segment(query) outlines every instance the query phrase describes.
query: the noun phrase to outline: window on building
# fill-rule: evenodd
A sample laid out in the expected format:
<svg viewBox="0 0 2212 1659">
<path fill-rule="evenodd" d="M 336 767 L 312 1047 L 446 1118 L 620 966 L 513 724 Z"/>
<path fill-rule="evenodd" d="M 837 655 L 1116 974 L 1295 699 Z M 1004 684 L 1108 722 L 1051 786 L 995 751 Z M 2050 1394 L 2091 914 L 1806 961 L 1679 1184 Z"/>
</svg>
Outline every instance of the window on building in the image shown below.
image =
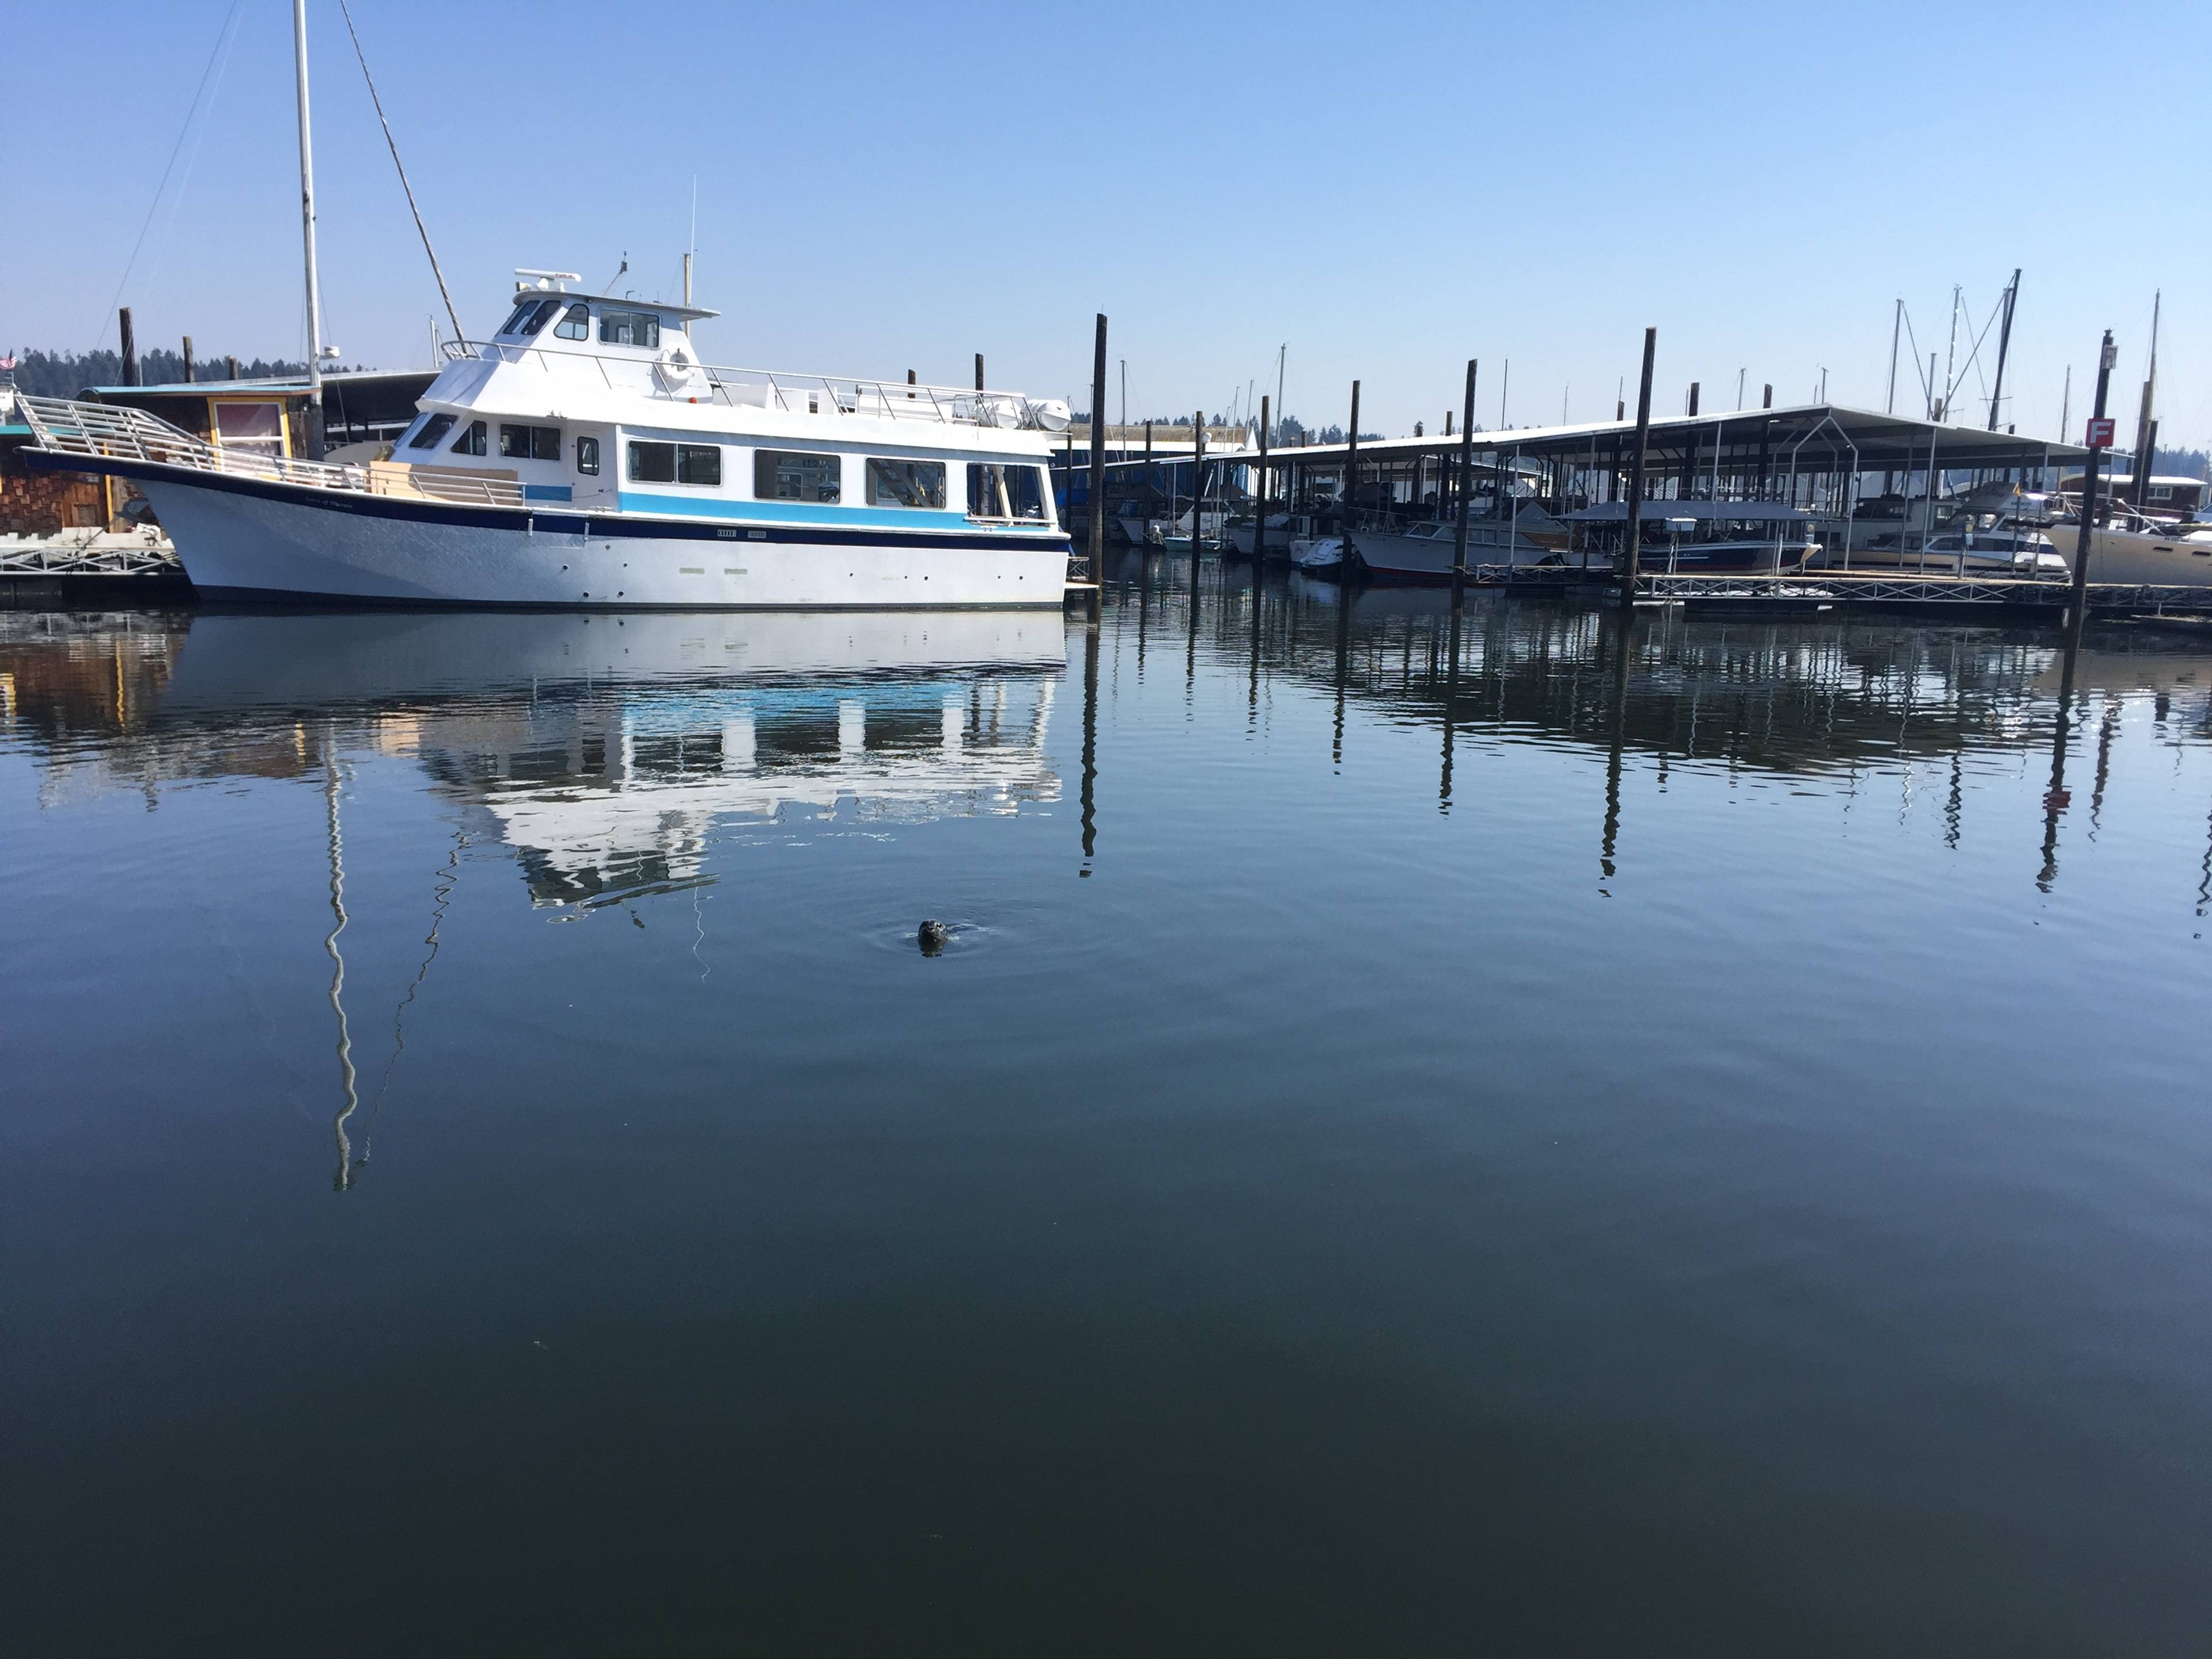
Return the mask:
<svg viewBox="0 0 2212 1659">
<path fill-rule="evenodd" d="M 471 422 L 450 447 L 450 453 L 482 457 L 488 453 L 488 427 L 485 422 L 480 420 Z"/>
<path fill-rule="evenodd" d="M 945 504 L 945 467 L 943 463 L 911 461 L 871 458 L 867 461 L 868 502 L 875 506 L 942 509 Z"/>
<path fill-rule="evenodd" d="M 967 468 L 969 514 L 983 518 L 1041 520 L 1046 518 L 1045 493 L 1042 470 L 1035 466 L 993 463 L 969 464 Z"/>
<path fill-rule="evenodd" d="M 2148 499 L 2155 501 L 2171 501 L 2175 495 L 2172 485 L 2153 483 L 2148 487 Z"/>
<path fill-rule="evenodd" d="M 678 445 L 677 459 L 677 482 L 686 484 L 718 487 L 721 482 L 721 453 L 719 447 L 709 445 Z"/>
<path fill-rule="evenodd" d="M 561 453 L 561 433 L 558 428 L 530 426 L 502 423 L 501 427 L 499 452 L 503 459 L 559 460 Z"/>
<path fill-rule="evenodd" d="M 589 307 L 586 303 L 579 302 L 570 306 L 554 331 L 557 338 L 581 341 L 589 337 Z"/>
<path fill-rule="evenodd" d="M 455 417 L 452 414 L 441 412 L 430 416 L 409 442 L 409 448 L 427 449 L 434 447 L 454 425 Z"/>
<path fill-rule="evenodd" d="M 217 443 L 226 448 L 249 450 L 273 456 L 284 453 L 284 405 L 279 400 L 248 401 L 223 400 L 214 403 L 214 432 Z"/>
<path fill-rule="evenodd" d="M 676 482 L 676 447 L 673 443 L 632 441 L 628 443 L 627 476 L 631 482 L 663 483 Z"/>
<path fill-rule="evenodd" d="M 580 475 L 597 476 L 600 470 L 600 446 L 599 438 L 592 436 L 580 436 L 576 441 L 576 469 Z"/>
<path fill-rule="evenodd" d="M 599 337 L 602 343 L 656 349 L 659 343 L 659 319 L 657 313 L 610 310 L 601 313 Z"/>
<path fill-rule="evenodd" d="M 760 450 L 755 452 L 755 497 L 763 501 L 785 501 L 821 504 L 837 504 L 841 493 L 841 457 L 827 454 Z"/>
</svg>

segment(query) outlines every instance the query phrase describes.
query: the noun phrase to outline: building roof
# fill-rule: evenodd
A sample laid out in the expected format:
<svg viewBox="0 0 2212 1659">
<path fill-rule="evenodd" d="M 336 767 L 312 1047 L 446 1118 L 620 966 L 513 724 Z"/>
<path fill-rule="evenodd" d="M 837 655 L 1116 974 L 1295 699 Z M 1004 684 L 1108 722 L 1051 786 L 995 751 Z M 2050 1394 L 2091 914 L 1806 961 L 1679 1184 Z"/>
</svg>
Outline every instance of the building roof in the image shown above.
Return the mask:
<svg viewBox="0 0 2212 1659">
<path fill-rule="evenodd" d="M 335 424 L 374 425 L 403 424 L 415 418 L 416 403 L 436 377 L 438 370 L 424 369 L 354 371 L 325 375 L 323 384 L 326 415 Z M 198 380 L 148 386 L 88 387 L 82 395 L 91 399 L 141 408 L 158 417 L 173 419 L 210 397 L 262 397 L 305 398 L 309 389 L 304 375 L 251 380 Z M 179 423 L 191 425 L 196 416 Z"/>
</svg>

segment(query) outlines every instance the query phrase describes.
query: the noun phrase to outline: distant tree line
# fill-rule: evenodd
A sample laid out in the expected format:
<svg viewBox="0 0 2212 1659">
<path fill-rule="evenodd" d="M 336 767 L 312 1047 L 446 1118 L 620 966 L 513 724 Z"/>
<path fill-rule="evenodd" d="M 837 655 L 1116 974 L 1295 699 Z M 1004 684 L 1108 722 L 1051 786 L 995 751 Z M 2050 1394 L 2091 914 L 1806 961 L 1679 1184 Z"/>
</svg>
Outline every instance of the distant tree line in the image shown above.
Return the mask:
<svg viewBox="0 0 2212 1659">
<path fill-rule="evenodd" d="M 24 394 L 40 397 L 71 398 L 88 386 L 122 385 L 124 375 L 121 356 L 112 349 L 80 353 L 58 353 L 25 348 L 15 354 L 20 358 L 13 374 L 15 386 Z M 146 384 L 174 384 L 184 380 L 184 362 L 179 352 L 157 347 L 140 353 L 141 379 Z M 240 359 L 240 378 L 269 378 L 306 374 L 305 362 L 255 359 Z M 228 378 L 227 364 L 222 355 L 196 355 L 196 374 L 200 380 Z"/>
</svg>

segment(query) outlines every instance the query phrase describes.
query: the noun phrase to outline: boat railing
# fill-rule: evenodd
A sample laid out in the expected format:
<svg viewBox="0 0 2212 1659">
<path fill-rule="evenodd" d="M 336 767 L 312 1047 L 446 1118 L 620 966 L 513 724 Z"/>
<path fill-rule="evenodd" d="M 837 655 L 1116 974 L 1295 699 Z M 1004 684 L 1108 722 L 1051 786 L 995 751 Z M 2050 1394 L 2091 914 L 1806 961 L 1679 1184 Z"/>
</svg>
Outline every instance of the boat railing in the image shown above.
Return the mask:
<svg viewBox="0 0 2212 1659">
<path fill-rule="evenodd" d="M 25 397 L 18 400 L 40 447 L 49 453 L 91 460 L 134 461 L 228 477 L 367 495 L 422 497 L 452 503 L 517 507 L 525 504 L 523 487 L 514 480 L 472 476 L 467 470 L 313 461 L 245 447 L 209 441 L 138 409 L 102 403 Z"/>
<path fill-rule="evenodd" d="M 732 408 L 773 408 L 787 413 L 857 415 L 988 428 L 1044 429 L 1035 403 L 1022 393 L 707 364 L 680 347 L 655 356 L 623 356 L 515 343 L 463 340 L 447 341 L 442 349 L 450 361 L 483 361 L 519 365 L 528 362 L 555 374 L 568 364 L 590 363 L 606 389 L 679 403 L 710 404 Z"/>
</svg>

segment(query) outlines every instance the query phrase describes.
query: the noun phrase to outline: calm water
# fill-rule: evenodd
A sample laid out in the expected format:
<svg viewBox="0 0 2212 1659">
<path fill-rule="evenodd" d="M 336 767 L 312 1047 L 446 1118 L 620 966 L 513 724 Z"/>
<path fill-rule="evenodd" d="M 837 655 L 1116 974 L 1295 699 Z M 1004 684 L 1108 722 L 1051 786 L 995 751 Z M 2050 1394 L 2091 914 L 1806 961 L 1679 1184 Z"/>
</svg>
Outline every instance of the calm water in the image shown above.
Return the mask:
<svg viewBox="0 0 2212 1659">
<path fill-rule="evenodd" d="M 1949 624 L 1639 617 L 1627 641 L 1592 612 L 1478 599 L 1455 637 L 1439 597 L 1287 586 L 1208 568 L 1194 623 L 1185 565 L 1128 566 L 1096 635 L 1074 618 L 0 614 L 0 969 L 8 1059 L 0 1109 L 0 1581 L 8 1652 L 1096 1654 L 2199 1652 L 2212 1620 L 2211 646 L 2149 631 L 2093 634 L 2062 733 L 2052 636 Z M 925 915 L 956 927 L 934 959 L 913 938 Z"/>
</svg>

